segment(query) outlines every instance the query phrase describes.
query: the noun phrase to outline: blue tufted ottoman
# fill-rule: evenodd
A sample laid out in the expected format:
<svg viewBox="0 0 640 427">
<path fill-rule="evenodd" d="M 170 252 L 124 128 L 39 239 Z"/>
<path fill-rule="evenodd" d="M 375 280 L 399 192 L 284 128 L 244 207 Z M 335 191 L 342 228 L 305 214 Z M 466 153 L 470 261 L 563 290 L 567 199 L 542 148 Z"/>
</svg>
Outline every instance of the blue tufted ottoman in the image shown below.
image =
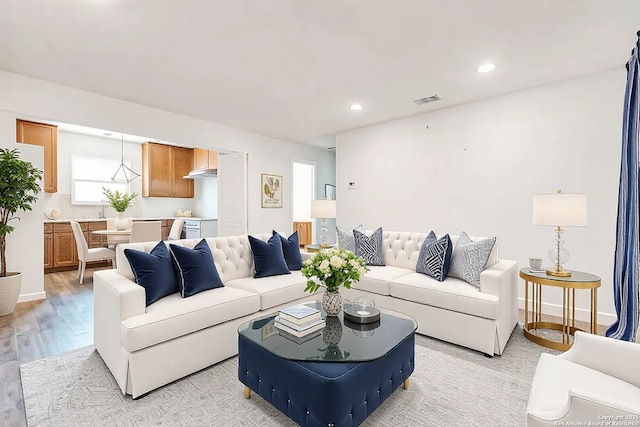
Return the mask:
<svg viewBox="0 0 640 427">
<path fill-rule="evenodd" d="M 249 398 L 253 390 L 283 413 L 302 426 L 325 426 L 348 427 L 360 425 L 387 398 L 401 385 L 408 388 L 408 379 L 414 369 L 414 356 L 415 344 L 414 329 L 408 334 L 396 338 L 397 345 L 380 357 L 369 361 L 350 362 L 347 352 L 342 351 L 338 346 L 334 347 L 336 359 L 347 359 L 339 361 L 304 361 L 278 356 L 264 345 L 259 344 L 261 340 L 253 339 L 240 333 L 238 340 L 238 378 L 245 386 L 245 397 Z M 333 349 L 319 340 L 320 347 L 326 347 L 325 353 Z M 377 338 L 391 340 L 391 336 Z M 292 353 L 292 358 L 300 358 Z M 318 343 L 309 345 L 318 347 Z"/>
</svg>

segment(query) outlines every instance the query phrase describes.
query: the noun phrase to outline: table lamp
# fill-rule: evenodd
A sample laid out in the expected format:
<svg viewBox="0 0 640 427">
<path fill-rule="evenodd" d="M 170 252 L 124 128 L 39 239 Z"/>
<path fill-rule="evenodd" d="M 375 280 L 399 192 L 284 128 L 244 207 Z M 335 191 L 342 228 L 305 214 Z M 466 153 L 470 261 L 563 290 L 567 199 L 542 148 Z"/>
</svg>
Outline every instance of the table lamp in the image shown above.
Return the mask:
<svg viewBox="0 0 640 427">
<path fill-rule="evenodd" d="M 554 269 L 546 269 L 546 274 L 554 276 L 565 277 L 571 276 L 571 272 L 562 269 L 562 265 L 569 259 L 569 253 L 564 246 L 563 231 L 562 227 L 573 226 L 587 226 L 587 196 L 584 194 L 567 194 L 558 189 L 557 193 L 537 195 L 533 197 L 533 224 L 540 225 L 555 226 L 555 230 L 556 234 L 553 239 L 553 245 L 548 253 L 549 257 L 554 264 Z"/>
<path fill-rule="evenodd" d="M 327 228 L 326 219 L 331 218 L 336 218 L 336 201 L 334 200 L 320 199 L 322 200 L 311 200 L 311 218 L 321 218 L 321 240 L 320 247 L 327 247 L 326 238 L 326 234 Z"/>
</svg>

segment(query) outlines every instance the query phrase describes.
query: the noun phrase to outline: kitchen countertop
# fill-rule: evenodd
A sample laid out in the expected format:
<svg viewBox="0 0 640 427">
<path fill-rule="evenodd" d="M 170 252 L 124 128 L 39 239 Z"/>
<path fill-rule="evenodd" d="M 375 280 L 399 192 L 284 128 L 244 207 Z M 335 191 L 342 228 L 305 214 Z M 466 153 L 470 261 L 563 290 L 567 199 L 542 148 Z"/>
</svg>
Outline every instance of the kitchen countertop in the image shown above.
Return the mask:
<svg viewBox="0 0 640 427">
<path fill-rule="evenodd" d="M 71 221 L 84 222 L 95 222 L 106 221 L 106 218 L 69 218 L 47 219 L 45 217 L 44 223 L 67 223 Z M 165 217 L 126 217 L 135 220 L 162 220 L 173 219 L 171 220 L 179 219 L 190 220 L 188 219 L 197 220 L 216 220 L 216 218 L 210 218 L 188 217 L 175 217 L 167 216 Z"/>
</svg>

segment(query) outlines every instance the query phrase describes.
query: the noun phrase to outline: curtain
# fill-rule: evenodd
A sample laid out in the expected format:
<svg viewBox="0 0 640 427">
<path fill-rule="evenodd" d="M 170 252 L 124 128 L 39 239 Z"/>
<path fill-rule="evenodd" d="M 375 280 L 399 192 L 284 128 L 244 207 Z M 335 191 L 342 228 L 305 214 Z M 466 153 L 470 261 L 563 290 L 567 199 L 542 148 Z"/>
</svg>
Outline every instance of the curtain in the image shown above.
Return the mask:
<svg viewBox="0 0 640 427">
<path fill-rule="evenodd" d="M 639 121 L 640 107 L 638 93 L 640 84 L 638 54 L 640 47 L 640 30 L 638 38 L 626 65 L 627 71 L 627 82 L 624 103 L 621 164 L 619 188 L 616 245 L 613 282 L 614 299 L 617 316 L 616 322 L 609 327 L 606 333 L 608 337 L 629 341 L 634 341 L 639 326 L 640 306 L 639 248 L 640 244 L 639 210 L 640 206 L 639 189 Z"/>
</svg>

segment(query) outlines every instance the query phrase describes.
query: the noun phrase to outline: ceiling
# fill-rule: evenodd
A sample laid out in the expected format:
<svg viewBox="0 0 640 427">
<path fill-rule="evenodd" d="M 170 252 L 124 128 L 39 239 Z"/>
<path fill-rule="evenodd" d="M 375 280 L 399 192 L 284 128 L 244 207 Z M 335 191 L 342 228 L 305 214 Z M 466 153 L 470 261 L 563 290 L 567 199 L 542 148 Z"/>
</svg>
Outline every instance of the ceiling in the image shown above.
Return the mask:
<svg viewBox="0 0 640 427">
<path fill-rule="evenodd" d="M 455 0 L 199 0 L 179 1 L 137 0 L 3 0 L 0 16 L 0 69 L 281 139 L 328 147 L 336 133 L 398 118 L 410 116 L 572 78 L 623 67 L 636 40 L 636 32 L 640 27 L 640 0 Z M 480 74 L 474 69 L 485 62 L 493 62 L 498 66 L 492 73 Z M 437 94 L 443 100 L 419 106 L 413 100 Z M 350 104 L 362 103 L 362 111 L 350 111 Z"/>
</svg>

